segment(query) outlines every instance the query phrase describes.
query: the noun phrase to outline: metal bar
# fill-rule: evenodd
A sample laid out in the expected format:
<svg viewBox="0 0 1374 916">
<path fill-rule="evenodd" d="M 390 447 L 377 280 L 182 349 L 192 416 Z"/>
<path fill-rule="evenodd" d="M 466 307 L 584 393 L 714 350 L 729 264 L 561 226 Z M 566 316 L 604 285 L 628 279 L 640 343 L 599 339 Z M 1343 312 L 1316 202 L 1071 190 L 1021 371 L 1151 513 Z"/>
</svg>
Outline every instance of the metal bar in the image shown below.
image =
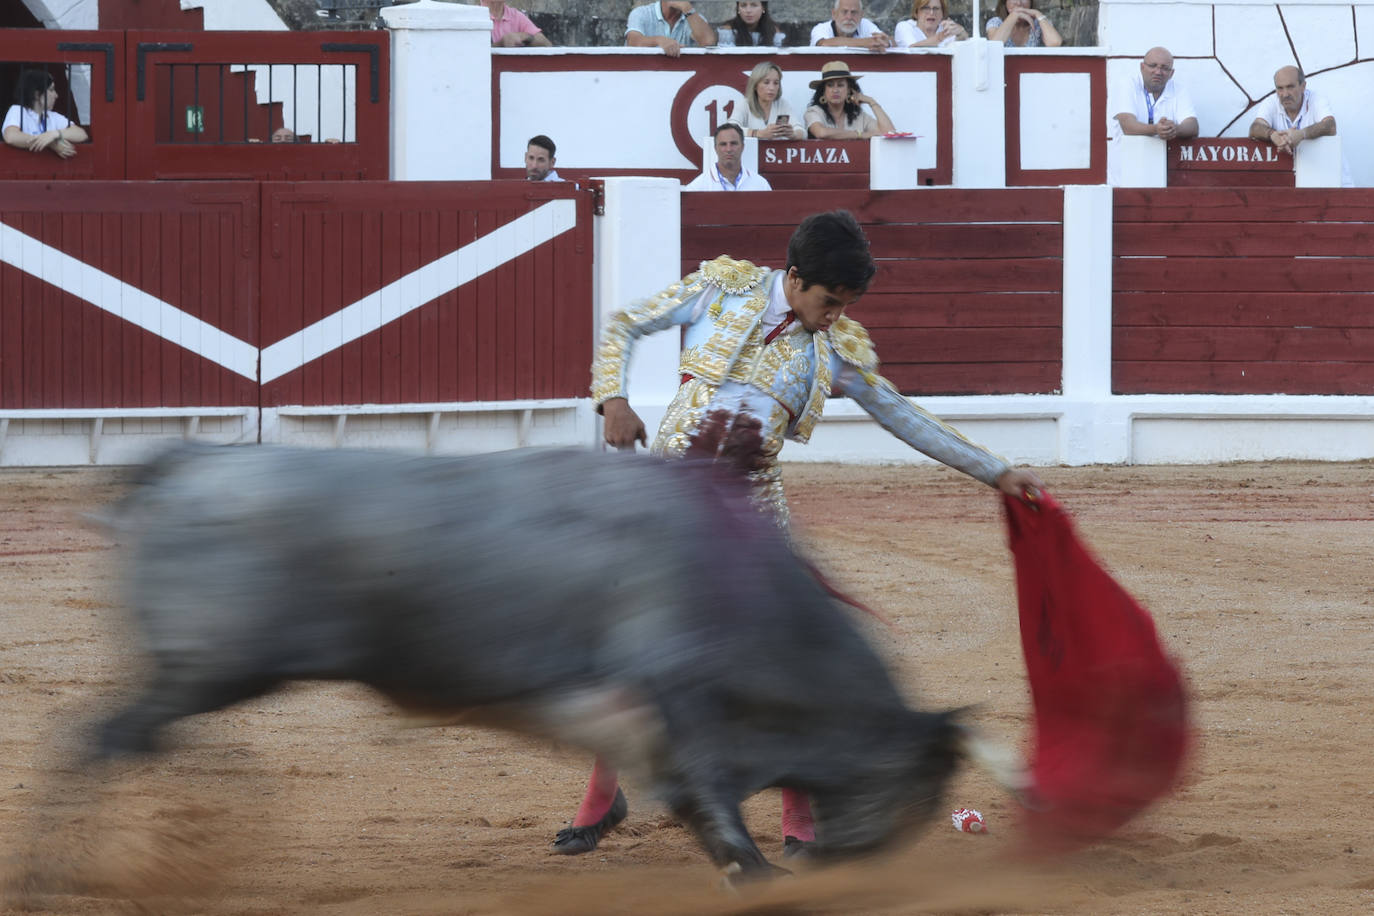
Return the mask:
<svg viewBox="0 0 1374 916">
<path fill-rule="evenodd" d="M 323 142 L 322 115 L 322 72 L 320 63 L 316 63 L 316 73 L 317 91 L 316 106 L 317 124 L 314 138 L 315 142 Z"/>
<path fill-rule="evenodd" d="M 372 44 L 325 42 L 321 44 L 321 51 L 332 53 L 368 53 L 370 61 L 369 73 L 370 81 L 370 103 L 380 103 L 380 68 L 379 63 L 380 51 L 379 46 Z"/>
<path fill-rule="evenodd" d="M 203 118 L 201 115 L 204 107 L 200 105 L 199 92 L 199 76 L 200 62 L 192 63 L 193 69 L 193 107 L 197 116 L 197 126 L 201 129 L 193 133 L 193 142 L 199 145 L 200 139 L 200 135 L 204 128 Z"/>
<path fill-rule="evenodd" d="M 221 63 L 217 65 L 218 69 L 218 143 L 224 143 L 224 98 L 225 64 Z"/>
<path fill-rule="evenodd" d="M 137 80 L 136 101 L 144 101 L 145 97 L 146 77 L 146 63 L 145 58 L 148 52 L 188 52 L 194 49 L 191 43 L 140 42 L 137 46 L 136 57 L 136 76 Z"/>
<path fill-rule="evenodd" d="M 107 102 L 113 102 L 115 98 L 115 65 L 113 44 L 109 42 L 59 42 L 56 48 L 60 51 L 93 51 L 102 53 L 104 57 L 104 71 L 105 97 Z"/>
</svg>

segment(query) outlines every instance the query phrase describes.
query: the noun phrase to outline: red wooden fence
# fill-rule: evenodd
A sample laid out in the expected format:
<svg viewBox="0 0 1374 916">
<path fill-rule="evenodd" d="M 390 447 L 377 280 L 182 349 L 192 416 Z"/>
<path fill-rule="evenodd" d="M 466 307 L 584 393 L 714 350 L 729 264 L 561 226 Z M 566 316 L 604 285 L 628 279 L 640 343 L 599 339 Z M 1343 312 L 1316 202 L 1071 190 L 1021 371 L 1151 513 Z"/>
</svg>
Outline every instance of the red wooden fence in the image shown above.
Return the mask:
<svg viewBox="0 0 1374 916">
<path fill-rule="evenodd" d="M 136 185 L 93 181 L 57 183 L 0 181 L 0 407 L 14 409 L 256 405 L 257 389 L 252 361 L 237 363 L 251 375 L 236 373 L 215 328 L 252 347 L 256 339 L 259 211 L 257 186 L 249 183 L 164 183 Z M 208 330 L 195 325 L 196 318 L 212 327 Z M 204 354 L 224 356 L 219 363 Z"/>
<path fill-rule="evenodd" d="M 90 109 L 83 122 L 92 137 L 70 161 L 0 145 L 0 178 L 331 180 L 389 178 L 389 36 L 383 32 L 309 32 L 69 31 L 0 29 L 0 58 L 5 74 L 18 74 L 17 64 L 44 66 L 65 76 L 66 66 L 90 66 Z M 293 102 L 302 115 L 292 127 L 315 142 L 270 144 L 272 128 L 283 125 L 282 102 L 259 104 L 258 93 L 267 71 L 245 71 L 243 67 L 275 65 L 294 75 L 288 85 L 301 88 Z M 341 121 L 318 122 L 311 112 L 334 107 L 342 109 Z M 314 87 L 333 83 L 333 76 L 348 81 L 335 98 Z M 13 86 L 0 87 L 8 96 Z"/>
<path fill-rule="evenodd" d="M 1374 313 L 1368 304 L 1374 285 L 1374 189 L 1173 189 L 1169 190 L 1116 190 L 1114 196 L 1113 392 L 1117 393 L 1324 394 L 1374 394 Z"/>
<path fill-rule="evenodd" d="M 0 409 L 385 404 L 584 397 L 592 348 L 591 194 L 568 185 L 521 182 L 419 183 L 93 182 L 0 182 Z"/>
<path fill-rule="evenodd" d="M 775 192 L 683 194 L 682 202 L 682 268 L 685 275 L 701 261 L 725 253 L 777 268 L 785 266 L 787 241 L 798 223 L 809 214 L 827 209 L 848 209 L 856 215 L 871 240 L 880 269 L 869 291 L 848 313 L 869 328 L 883 363 L 883 374 L 908 395 L 1051 393 L 1060 390 L 1062 371 L 1062 192 L 1057 190 L 951 190 L 933 188 L 907 192 Z"/>
<path fill-rule="evenodd" d="M 414 403 L 583 397 L 587 393 L 593 341 L 591 195 L 564 183 L 498 182 L 466 183 L 389 182 L 263 185 L 264 234 L 262 339 L 264 343 L 263 406 Z M 308 358 L 309 335 L 340 335 L 340 344 L 317 358 Z M 500 264 L 468 282 L 457 284 L 467 266 L 485 258 Z M 378 328 L 349 341 L 341 338 L 371 320 Z"/>
</svg>

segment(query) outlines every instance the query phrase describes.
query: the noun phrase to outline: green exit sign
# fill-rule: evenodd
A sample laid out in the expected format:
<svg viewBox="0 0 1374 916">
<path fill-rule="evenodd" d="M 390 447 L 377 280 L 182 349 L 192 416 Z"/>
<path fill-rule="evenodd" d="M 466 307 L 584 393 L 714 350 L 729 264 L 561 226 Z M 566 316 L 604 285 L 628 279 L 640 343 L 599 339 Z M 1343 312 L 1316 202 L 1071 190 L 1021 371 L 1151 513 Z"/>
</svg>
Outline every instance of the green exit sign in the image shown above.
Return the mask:
<svg viewBox="0 0 1374 916">
<path fill-rule="evenodd" d="M 202 106 L 186 106 L 185 112 L 186 122 L 186 130 L 188 133 L 199 134 L 204 132 L 204 110 Z"/>
</svg>

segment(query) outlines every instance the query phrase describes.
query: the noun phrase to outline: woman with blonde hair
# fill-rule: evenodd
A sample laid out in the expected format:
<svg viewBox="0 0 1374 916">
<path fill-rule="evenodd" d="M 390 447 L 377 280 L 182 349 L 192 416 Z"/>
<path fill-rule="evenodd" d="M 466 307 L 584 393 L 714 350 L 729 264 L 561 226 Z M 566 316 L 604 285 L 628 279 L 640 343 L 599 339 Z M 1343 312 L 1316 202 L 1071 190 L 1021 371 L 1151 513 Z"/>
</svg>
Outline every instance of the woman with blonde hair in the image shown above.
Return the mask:
<svg viewBox="0 0 1374 916">
<path fill-rule="evenodd" d="M 948 17 L 944 0 L 913 0 L 910 18 L 899 22 L 894 29 L 894 44 L 898 47 L 945 47 L 957 40 L 965 40 L 968 36 L 966 30 L 958 23 Z"/>
<path fill-rule="evenodd" d="M 781 95 L 781 70 L 773 61 L 763 61 L 754 67 L 748 79 L 745 91 L 746 106 L 736 121 L 745 132 L 746 136 L 767 140 L 799 140 L 805 138 L 805 130 L 786 101 Z"/>
</svg>

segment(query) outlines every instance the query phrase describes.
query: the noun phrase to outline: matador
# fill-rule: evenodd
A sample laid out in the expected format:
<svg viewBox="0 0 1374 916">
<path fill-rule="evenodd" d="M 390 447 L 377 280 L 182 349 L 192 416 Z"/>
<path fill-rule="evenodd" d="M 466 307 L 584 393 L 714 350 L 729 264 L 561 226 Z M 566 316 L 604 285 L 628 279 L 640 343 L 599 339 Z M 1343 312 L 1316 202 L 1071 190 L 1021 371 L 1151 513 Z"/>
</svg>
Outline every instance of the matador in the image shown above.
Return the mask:
<svg viewBox="0 0 1374 916">
<path fill-rule="evenodd" d="M 1021 498 L 1042 486 L 1034 472 L 1015 468 L 918 407 L 881 376 L 875 350 L 865 329 L 842 312 L 863 294 L 876 271 L 866 238 L 851 214 L 843 211 L 812 215 L 799 226 L 789 242 L 786 269 L 774 270 L 724 256 L 701 264 L 700 269 L 659 293 L 612 316 L 603 332 L 593 366 L 592 397 L 605 419 L 607 443 L 620 447 L 648 441 L 643 423 L 629 406 L 625 375 L 635 340 L 668 328 L 685 327 L 680 362 L 681 383 L 649 450 L 662 458 L 707 457 L 737 465 L 749 478 L 754 500 L 786 530 L 789 518 L 778 457 L 785 440 L 808 441 L 831 393 L 848 395 L 888 431 L 917 450 L 984 483 Z M 604 832 L 623 820 L 628 807 L 613 769 L 598 759 L 586 797 L 571 826 L 559 832 L 554 850 L 572 855 L 593 850 Z M 784 857 L 802 854 L 814 836 L 806 795 L 783 789 Z"/>
</svg>

